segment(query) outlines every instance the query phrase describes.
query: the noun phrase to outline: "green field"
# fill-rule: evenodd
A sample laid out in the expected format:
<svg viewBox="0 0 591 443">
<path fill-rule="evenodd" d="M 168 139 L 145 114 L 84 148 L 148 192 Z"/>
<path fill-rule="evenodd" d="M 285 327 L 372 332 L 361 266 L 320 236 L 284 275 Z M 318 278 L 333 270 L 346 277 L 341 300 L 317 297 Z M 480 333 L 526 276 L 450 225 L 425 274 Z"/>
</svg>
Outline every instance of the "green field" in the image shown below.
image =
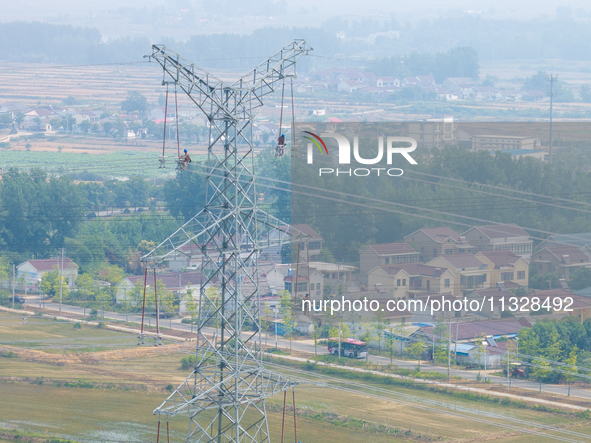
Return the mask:
<svg viewBox="0 0 591 443">
<path fill-rule="evenodd" d="M 159 348 L 134 346 L 135 338 L 131 333 L 124 339 L 132 346 L 114 347 L 104 352 L 79 352 L 78 348 L 65 347 L 46 352 L 28 345 L 51 339 L 55 344 L 94 340 L 100 343 L 125 334 L 93 327 L 73 328 L 71 323 L 55 323 L 50 319 L 26 325 L 5 325 L 15 314 L 0 313 L 0 335 L 3 340 L 30 340 L 27 346 L 0 346 L 0 352 L 18 354 L 0 358 L 0 429 L 9 429 L 80 441 L 102 441 L 111 440 L 137 442 L 155 441 L 157 418 L 151 413 L 167 396 L 171 387 L 181 382 L 189 373 L 180 367 L 180 358 L 192 348 L 192 344 L 166 345 Z M 524 434 L 481 422 L 487 414 L 494 413 L 539 423 L 558 426 L 591 435 L 591 422 L 570 413 L 549 412 L 475 399 L 460 398 L 407 386 L 388 386 L 370 379 L 362 384 L 385 389 L 380 399 L 319 386 L 306 383 L 296 389 L 298 425 L 298 441 L 305 443 L 353 442 L 452 441 L 547 442 L 549 438 Z M 435 400 L 480 411 L 482 416 L 459 417 L 427 410 L 418 403 L 414 406 L 395 403 L 393 393 L 404 394 Z M 268 399 L 269 424 L 274 442 L 280 440 L 282 411 L 282 394 Z M 172 441 L 186 440 L 187 417 L 179 416 L 170 421 Z M 289 409 L 286 419 L 286 442 L 293 441 L 293 412 Z M 347 380 L 337 379 L 336 386 L 352 387 Z M 293 368 L 279 369 L 288 376 L 294 372 Z M 301 378 L 306 371 L 297 369 Z M 288 406 L 291 402 L 291 392 L 288 396 Z"/>
</svg>

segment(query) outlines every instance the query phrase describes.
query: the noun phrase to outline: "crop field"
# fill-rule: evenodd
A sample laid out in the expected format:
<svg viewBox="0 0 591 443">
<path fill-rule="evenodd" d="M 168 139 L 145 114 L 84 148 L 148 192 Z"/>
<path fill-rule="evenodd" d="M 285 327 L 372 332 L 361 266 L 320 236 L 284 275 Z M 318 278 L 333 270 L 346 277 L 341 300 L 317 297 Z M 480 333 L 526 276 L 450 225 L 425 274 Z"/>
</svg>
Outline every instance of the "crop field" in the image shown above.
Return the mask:
<svg viewBox="0 0 591 443">
<path fill-rule="evenodd" d="M 53 438 L 57 437 L 80 441 L 155 441 L 157 418 L 151 413 L 167 396 L 172 388 L 183 380 L 190 372 L 181 368 L 180 360 L 193 345 L 189 343 L 170 344 L 160 347 L 137 347 L 135 335 L 85 325 L 76 330 L 71 322 L 57 322 L 52 319 L 31 319 L 25 326 L 14 313 L 0 313 L 0 426 L 0 437 L 14 442 L 14 432 L 26 432 Z M 303 443 L 354 442 L 464 441 L 537 442 L 552 441 L 547 438 L 519 433 L 485 423 L 476 416 L 471 419 L 426 410 L 419 405 L 413 406 L 398 403 L 389 394 L 380 399 L 364 396 L 363 391 L 349 392 L 305 383 L 296 388 L 297 437 Z M 480 411 L 485 414 L 497 414 L 591 434 L 591 421 L 571 413 L 539 410 L 469 398 L 450 397 L 440 393 L 400 386 L 381 386 L 373 379 L 363 383 L 368 388 L 379 387 L 393 393 L 411 395 L 419 398 L 444 402 Z M 280 439 L 282 415 L 282 394 L 268 399 L 269 424 L 274 442 Z M 186 439 L 187 417 L 180 416 L 170 420 L 171 442 Z M 293 440 L 293 410 L 291 406 L 291 393 L 287 394 L 286 441 Z M 348 381 L 336 378 L 334 386 L 347 387 Z M 278 369 L 289 377 L 294 368 Z M 44 347 L 49 341 L 53 344 L 51 350 Z"/>
</svg>

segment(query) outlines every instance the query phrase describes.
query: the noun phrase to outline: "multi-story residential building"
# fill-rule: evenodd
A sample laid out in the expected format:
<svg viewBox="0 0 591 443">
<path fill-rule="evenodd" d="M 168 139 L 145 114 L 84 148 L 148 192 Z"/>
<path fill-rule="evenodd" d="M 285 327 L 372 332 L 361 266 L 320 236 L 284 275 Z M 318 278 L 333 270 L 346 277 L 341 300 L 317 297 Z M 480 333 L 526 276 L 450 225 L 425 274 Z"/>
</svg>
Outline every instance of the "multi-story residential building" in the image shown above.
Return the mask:
<svg viewBox="0 0 591 443">
<path fill-rule="evenodd" d="M 300 253 L 300 262 L 302 254 L 307 254 L 307 260 L 315 260 L 320 253 L 322 246 L 323 238 L 317 233 L 307 224 L 291 225 L 291 231 L 295 233 L 302 233 L 305 237 L 303 241 L 297 240 L 292 243 L 292 245 L 299 244 Z"/>
<path fill-rule="evenodd" d="M 459 235 L 452 229 L 448 227 L 439 227 L 435 228 L 422 228 L 404 237 L 405 241 L 415 247 L 419 252 L 419 261 L 426 262 L 434 258 L 444 254 L 455 254 L 472 252 L 474 248 L 467 243 L 466 239 Z"/>
<path fill-rule="evenodd" d="M 543 249 L 547 246 L 562 245 L 571 245 L 575 246 L 579 248 L 584 252 L 591 257 L 591 233 L 575 233 L 573 234 L 554 234 L 550 236 L 540 243 L 538 246 L 539 249 Z"/>
<path fill-rule="evenodd" d="M 488 150 L 488 151 L 525 149 L 532 150 L 539 149 L 540 145 L 539 140 L 534 137 L 501 135 L 476 135 L 471 138 L 473 151 L 482 150 Z"/>
<path fill-rule="evenodd" d="M 476 289 L 486 288 L 490 286 L 490 275 L 491 271 L 488 267 L 486 263 L 481 262 L 475 255 L 468 253 L 462 254 L 454 254 L 442 255 L 430 261 L 426 264 L 433 267 L 446 268 L 454 275 L 454 285 L 452 285 L 450 292 L 457 297 Z"/>
<path fill-rule="evenodd" d="M 369 272 L 376 267 L 382 265 L 391 265 L 404 263 L 419 262 L 419 253 L 405 242 L 393 243 L 373 244 L 363 248 L 360 252 L 360 270 L 362 283 L 367 283 L 367 276 Z"/>
<path fill-rule="evenodd" d="M 422 263 L 407 263 L 396 265 L 381 265 L 376 267 L 369 272 L 368 279 L 368 289 L 374 288 L 379 292 L 383 292 L 391 297 L 398 299 L 403 298 L 415 297 L 424 293 L 451 292 L 454 285 L 454 274 L 448 270 L 444 268 L 429 266 Z"/>
<path fill-rule="evenodd" d="M 430 119 L 425 121 L 408 123 L 408 131 L 409 137 L 414 138 L 420 146 L 429 147 L 440 147 L 451 144 L 455 144 L 457 139 L 457 133 L 453 119 L 451 116 L 447 116 L 442 119 Z"/>
<path fill-rule="evenodd" d="M 533 242 L 528 233 L 514 223 L 509 224 L 502 224 L 477 226 L 466 231 L 463 235 L 471 246 L 476 247 L 476 251 L 499 250 L 509 250 L 515 254 L 529 260 L 531 256 L 533 248 Z"/>
<path fill-rule="evenodd" d="M 578 247 L 571 245 L 555 245 L 548 246 L 533 254 L 532 261 L 539 273 L 546 273 L 550 272 L 557 273 L 559 277 L 568 280 L 570 279 L 572 271 L 580 267 L 586 267 L 591 268 L 591 260 L 589 256 Z"/>
<path fill-rule="evenodd" d="M 529 277 L 529 263 L 524 259 L 514 254 L 508 250 L 500 250 L 496 251 L 481 251 L 474 255 L 482 262 L 485 263 L 490 271 L 490 286 L 493 286 L 500 282 L 504 282 L 511 281 L 522 286 L 527 286 Z"/>
</svg>

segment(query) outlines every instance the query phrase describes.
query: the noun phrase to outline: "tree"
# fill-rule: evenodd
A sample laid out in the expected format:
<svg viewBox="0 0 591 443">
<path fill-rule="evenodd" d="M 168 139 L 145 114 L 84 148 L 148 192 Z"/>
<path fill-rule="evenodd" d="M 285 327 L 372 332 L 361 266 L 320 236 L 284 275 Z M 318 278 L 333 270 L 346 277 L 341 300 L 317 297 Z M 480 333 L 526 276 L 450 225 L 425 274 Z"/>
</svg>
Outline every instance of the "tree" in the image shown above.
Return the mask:
<svg viewBox="0 0 591 443">
<path fill-rule="evenodd" d="M 412 344 L 408 346 L 405 350 L 409 355 L 414 357 L 418 359 L 418 369 L 420 372 L 421 362 L 421 358 L 422 354 L 426 351 L 427 346 L 424 342 L 420 341 L 417 341 Z"/>
<path fill-rule="evenodd" d="M 97 283 L 90 273 L 85 273 L 78 276 L 76 280 L 76 294 L 79 299 L 88 300 L 94 300 L 97 292 Z"/>
<path fill-rule="evenodd" d="M 343 323 L 336 323 L 332 325 L 330 329 L 329 334 L 331 338 L 338 338 L 340 334 L 340 339 L 345 339 L 351 337 L 351 333 L 349 329 L 348 325 L 347 325 Z"/>
<path fill-rule="evenodd" d="M 124 271 L 119 267 L 115 265 L 111 265 L 105 264 L 98 272 L 98 276 L 100 280 L 107 281 L 113 286 L 122 281 L 125 276 Z"/>
<path fill-rule="evenodd" d="M 393 354 L 395 346 L 396 338 L 395 332 L 393 327 L 389 327 L 386 334 L 385 335 L 385 342 L 386 348 L 389 352 L 390 356 L 390 364 L 393 364 Z"/>
<path fill-rule="evenodd" d="M 92 125 L 92 123 L 88 120 L 83 120 L 78 126 L 79 129 L 86 134 L 88 133 Z"/>
<path fill-rule="evenodd" d="M 268 334 L 272 323 L 274 323 L 269 319 L 273 317 L 273 312 L 268 308 L 263 309 L 263 314 L 259 320 L 261 329 L 265 331 L 265 345 L 267 345 Z"/>
<path fill-rule="evenodd" d="M 289 312 L 290 312 L 292 307 L 293 301 L 290 292 L 286 290 L 281 290 L 278 294 L 280 301 L 280 306 L 282 313 Z"/>
<path fill-rule="evenodd" d="M 23 113 L 21 112 L 17 112 L 14 118 L 15 122 L 17 123 L 17 127 L 20 127 L 21 123 L 22 123 L 25 117 Z"/>
<path fill-rule="evenodd" d="M 583 267 L 577 268 L 571 273 L 569 283 L 569 288 L 572 290 L 578 290 L 586 288 L 591 286 L 591 269 Z"/>
<path fill-rule="evenodd" d="M 54 271 L 50 271 L 44 274 L 41 281 L 40 288 L 43 293 L 47 294 L 51 297 L 58 295 L 60 291 L 60 274 L 58 269 Z M 67 296 L 68 286 L 66 280 L 62 276 L 62 295 L 63 297 Z"/>
<path fill-rule="evenodd" d="M 583 84 L 580 89 L 580 95 L 583 101 L 583 102 L 590 103 L 591 101 L 591 86 L 588 84 Z"/>
<path fill-rule="evenodd" d="M 101 290 L 100 290 L 96 296 L 96 301 L 100 304 L 101 310 L 101 317 L 104 318 L 104 313 L 105 303 L 107 306 L 111 305 L 113 300 L 111 295 L 107 290 L 103 289 Z"/>
<path fill-rule="evenodd" d="M 11 115 L 7 112 L 5 113 L 0 114 L 0 125 L 10 125 L 13 123 L 13 119 Z"/>
<path fill-rule="evenodd" d="M 313 321 L 312 339 L 313 337 L 315 352 L 315 356 L 317 353 L 317 349 L 318 341 L 320 337 L 321 333 L 321 329 L 317 323 Z"/>
<path fill-rule="evenodd" d="M 285 336 L 287 336 L 289 340 L 290 346 L 290 352 L 292 348 L 292 339 L 296 331 L 297 324 L 294 320 L 294 317 L 290 309 L 288 312 L 283 315 L 283 323 L 285 330 Z"/>
<path fill-rule="evenodd" d="M 486 356 L 486 335 L 487 334 L 483 333 L 475 337 L 474 344 L 475 346 L 477 359 L 479 367 L 479 372 L 478 376 L 480 380 L 480 370 Z"/>
<path fill-rule="evenodd" d="M 138 111 L 142 117 L 144 113 L 148 110 L 149 105 L 146 97 L 136 91 L 130 91 L 127 96 L 125 100 L 121 104 L 121 109 L 126 112 L 130 113 L 131 112 Z"/>
<path fill-rule="evenodd" d="M 370 343 L 377 341 L 377 337 L 376 332 L 371 326 L 359 337 L 362 341 L 366 342 L 367 346 L 366 358 L 366 362 L 368 362 L 369 351 L 369 347 Z"/>
<path fill-rule="evenodd" d="M 157 281 L 158 292 L 159 312 L 164 314 L 168 317 L 174 315 L 174 309 L 176 304 L 176 298 L 174 294 L 170 291 L 166 290 L 164 285 L 161 280 Z"/>
<path fill-rule="evenodd" d="M 193 290 L 188 290 L 184 297 L 185 303 L 185 307 L 187 311 L 191 316 L 191 322 L 193 325 L 195 316 L 199 307 L 199 306 L 198 302 L 194 299 L 193 294 Z"/>
<path fill-rule="evenodd" d="M 376 312 L 373 317 L 373 320 L 370 327 L 375 338 L 378 343 L 378 349 L 381 353 L 381 342 L 385 325 L 385 322 L 382 315 L 378 312 Z"/>
</svg>

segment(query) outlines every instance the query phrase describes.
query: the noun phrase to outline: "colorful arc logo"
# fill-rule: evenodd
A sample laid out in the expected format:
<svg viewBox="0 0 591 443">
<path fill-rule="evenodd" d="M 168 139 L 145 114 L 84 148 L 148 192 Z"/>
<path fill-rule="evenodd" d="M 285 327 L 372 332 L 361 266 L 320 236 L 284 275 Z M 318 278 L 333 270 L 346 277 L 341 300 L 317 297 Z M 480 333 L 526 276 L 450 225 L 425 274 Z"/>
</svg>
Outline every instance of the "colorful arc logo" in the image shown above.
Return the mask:
<svg viewBox="0 0 591 443">
<path fill-rule="evenodd" d="M 321 153 L 323 152 L 322 148 L 323 146 L 327 155 L 328 155 L 328 151 L 326 146 L 323 140 L 317 135 L 313 133 L 307 131 L 303 131 L 303 132 L 312 136 L 313 137 L 306 136 L 302 136 L 306 139 L 313 142 L 319 149 Z M 322 144 L 322 147 L 321 146 L 320 144 Z"/>
</svg>

